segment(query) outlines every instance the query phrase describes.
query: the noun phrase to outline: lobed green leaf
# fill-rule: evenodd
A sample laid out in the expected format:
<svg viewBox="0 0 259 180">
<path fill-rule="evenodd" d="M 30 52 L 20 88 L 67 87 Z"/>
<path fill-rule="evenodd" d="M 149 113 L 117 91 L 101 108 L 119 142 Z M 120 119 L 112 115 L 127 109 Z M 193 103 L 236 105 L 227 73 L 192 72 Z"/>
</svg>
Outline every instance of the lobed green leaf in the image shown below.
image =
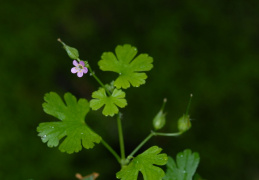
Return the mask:
<svg viewBox="0 0 259 180">
<path fill-rule="evenodd" d="M 123 180 L 137 180 L 137 179 L 139 172 L 141 172 L 143 176 L 144 180 L 161 180 L 164 176 L 165 175 L 164 171 L 160 168 L 153 165 L 165 165 L 167 162 L 167 155 L 163 153 L 164 154 L 158 154 L 163 150 L 157 146 L 153 146 L 141 154 L 139 155 L 130 162 L 130 164 L 122 168 L 116 175 L 117 178 Z"/>
<path fill-rule="evenodd" d="M 59 145 L 59 141 L 64 138 L 63 142 L 59 146 L 60 151 L 70 153 L 77 152 L 81 150 L 82 146 L 87 149 L 94 147 L 94 143 L 98 143 L 101 141 L 101 137 L 88 127 L 84 120 L 86 115 L 89 111 L 89 102 L 85 99 L 81 99 L 80 98 L 78 102 L 75 97 L 69 93 L 65 93 L 64 97 L 66 104 L 66 106 L 58 94 L 51 92 L 45 95 L 44 99 L 43 108 L 46 113 L 53 116 L 57 118 L 62 121 L 56 122 L 49 122 L 41 123 L 37 128 L 38 134 L 41 138 L 44 143 L 47 143 L 48 147 L 55 147 Z"/>
<path fill-rule="evenodd" d="M 141 54 L 134 59 L 137 53 L 137 49 L 130 45 L 126 44 L 122 46 L 117 46 L 115 50 L 116 56 L 111 52 L 107 52 L 103 53 L 102 58 L 98 63 L 99 66 L 101 70 L 106 71 L 110 71 L 115 72 L 119 74 L 118 78 L 114 81 L 114 86 L 119 89 L 122 88 L 126 89 L 130 87 L 131 84 L 134 87 L 138 87 L 143 84 L 145 84 L 145 79 L 147 79 L 147 75 L 142 71 L 148 71 L 152 69 L 153 67 L 152 63 L 154 59 L 146 54 Z"/>
<path fill-rule="evenodd" d="M 167 180 L 192 180 L 193 175 L 194 175 L 199 163 L 200 158 L 198 153 L 194 152 L 193 154 L 190 149 L 187 149 L 182 152 L 178 153 L 176 158 L 176 162 L 172 159 L 174 158 L 169 157 L 167 164 L 167 167 L 166 176 L 162 179 Z"/>
<path fill-rule="evenodd" d="M 94 92 L 93 91 L 92 98 L 95 98 L 90 101 L 90 106 L 93 110 L 97 110 L 104 106 L 104 108 L 102 112 L 105 116 L 113 116 L 119 112 L 119 111 L 118 107 L 123 108 L 127 105 L 127 102 L 125 98 L 125 92 L 121 91 L 123 90 L 114 89 L 112 94 L 108 97 L 106 93 L 104 88 L 100 88 L 100 89 Z"/>
</svg>

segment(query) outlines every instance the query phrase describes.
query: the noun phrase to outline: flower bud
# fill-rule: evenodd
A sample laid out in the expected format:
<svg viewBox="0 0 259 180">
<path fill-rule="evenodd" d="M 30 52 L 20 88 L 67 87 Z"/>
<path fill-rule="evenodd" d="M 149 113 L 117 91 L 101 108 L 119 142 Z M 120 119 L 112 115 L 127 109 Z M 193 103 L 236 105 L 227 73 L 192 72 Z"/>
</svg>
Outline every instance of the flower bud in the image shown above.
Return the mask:
<svg viewBox="0 0 259 180">
<path fill-rule="evenodd" d="M 155 130 L 158 130 L 162 128 L 163 128 L 166 122 L 166 117 L 165 119 L 166 113 L 163 112 L 164 106 L 166 102 L 166 99 L 164 99 L 164 102 L 161 109 L 154 118 L 153 121 L 153 128 L 154 126 Z"/>
<path fill-rule="evenodd" d="M 71 59 L 78 59 L 79 57 L 79 53 L 77 49 L 69 46 L 65 44 L 65 43 L 60 40 L 62 39 L 58 39 L 59 42 L 62 43 L 62 44 L 68 55 Z"/>
<path fill-rule="evenodd" d="M 179 132 L 183 133 L 184 132 L 190 129 L 191 128 L 191 124 L 190 120 L 189 115 L 184 114 L 183 116 L 179 118 L 178 123 L 178 128 Z"/>
</svg>

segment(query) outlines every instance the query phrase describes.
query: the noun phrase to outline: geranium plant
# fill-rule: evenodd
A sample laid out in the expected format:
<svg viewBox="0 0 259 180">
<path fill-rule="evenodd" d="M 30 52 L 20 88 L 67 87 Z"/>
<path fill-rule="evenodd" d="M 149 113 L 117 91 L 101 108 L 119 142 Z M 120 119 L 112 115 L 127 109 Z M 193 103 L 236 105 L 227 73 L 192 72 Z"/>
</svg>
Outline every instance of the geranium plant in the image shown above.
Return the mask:
<svg viewBox="0 0 259 180">
<path fill-rule="evenodd" d="M 100 85 L 92 94 L 92 99 L 88 100 L 83 98 L 77 100 L 75 96 L 68 92 L 62 97 L 54 92 L 46 93 L 44 97 L 43 110 L 48 114 L 57 118 L 56 122 L 41 122 L 37 128 L 38 134 L 44 143 L 49 147 L 58 147 L 61 152 L 65 152 L 69 154 L 78 152 L 84 149 L 94 148 L 95 144 L 102 143 L 121 166 L 121 167 L 115 175 L 117 179 L 126 180 L 137 180 L 140 172 L 145 180 L 187 180 L 196 179 L 200 178 L 195 172 L 199 162 L 199 154 L 188 149 L 178 154 L 175 160 L 165 153 L 161 153 L 162 148 L 154 145 L 143 152 L 138 152 L 141 147 L 153 136 L 179 136 L 191 128 L 191 123 L 189 113 L 190 100 L 186 112 L 178 121 L 178 132 L 161 132 L 161 130 L 166 124 L 166 115 L 164 108 L 167 100 L 164 99 L 162 106 L 152 121 L 154 129 L 150 131 L 150 133 L 130 154 L 126 155 L 125 150 L 120 109 L 127 107 L 126 93 L 126 89 L 133 87 L 138 87 L 146 83 L 147 77 L 146 73 L 153 68 L 153 58 L 147 54 L 141 54 L 137 55 L 137 48 L 128 44 L 122 45 L 118 45 L 115 49 L 115 53 L 111 52 L 104 52 L 98 64 L 102 71 L 111 71 L 117 73 L 117 78 L 106 84 L 99 79 L 92 69 L 88 61 L 80 59 L 78 51 L 74 48 L 67 45 L 59 39 L 57 40 L 62 44 L 68 55 L 72 60 L 73 67 L 71 68 L 71 72 L 80 78 L 90 72 L 92 76 Z M 87 123 L 87 115 L 89 111 L 94 111 L 102 109 L 102 115 L 113 117 L 117 121 L 120 147 L 120 154 L 117 153 L 105 140 L 101 135 L 96 133 Z M 100 173 L 94 173 L 84 177 L 79 174 L 75 175 L 79 179 L 89 180 L 98 178 Z M 167 168 L 166 172 L 161 168 L 164 164 Z"/>
</svg>

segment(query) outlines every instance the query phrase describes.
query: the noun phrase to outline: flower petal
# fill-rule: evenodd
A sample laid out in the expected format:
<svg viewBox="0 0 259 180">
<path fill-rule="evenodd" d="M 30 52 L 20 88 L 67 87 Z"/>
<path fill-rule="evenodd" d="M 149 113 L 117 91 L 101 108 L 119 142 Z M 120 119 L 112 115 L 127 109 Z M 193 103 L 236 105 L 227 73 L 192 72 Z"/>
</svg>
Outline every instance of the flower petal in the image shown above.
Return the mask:
<svg viewBox="0 0 259 180">
<path fill-rule="evenodd" d="M 85 65 L 84 61 L 80 61 L 79 64 L 81 64 L 82 66 L 86 66 Z"/>
<path fill-rule="evenodd" d="M 73 64 L 74 66 L 78 66 L 78 62 L 75 60 L 74 59 Z"/>
<path fill-rule="evenodd" d="M 84 66 L 83 73 L 85 73 L 85 75 L 88 71 L 89 70 L 85 67 Z"/>
<path fill-rule="evenodd" d="M 77 74 L 78 77 L 82 77 L 83 76 L 83 72 L 81 71 L 80 70 Z"/>
<path fill-rule="evenodd" d="M 72 67 L 74 68 L 71 68 L 71 72 L 73 73 L 77 73 L 78 71 L 76 67 Z"/>
</svg>

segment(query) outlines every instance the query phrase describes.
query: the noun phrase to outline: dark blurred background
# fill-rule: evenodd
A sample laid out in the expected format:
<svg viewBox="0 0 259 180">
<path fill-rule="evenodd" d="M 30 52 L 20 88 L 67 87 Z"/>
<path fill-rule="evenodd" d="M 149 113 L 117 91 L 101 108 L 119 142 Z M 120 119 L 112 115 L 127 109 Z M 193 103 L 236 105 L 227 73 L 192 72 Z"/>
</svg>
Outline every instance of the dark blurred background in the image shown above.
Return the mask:
<svg viewBox="0 0 259 180">
<path fill-rule="evenodd" d="M 175 157 L 178 152 L 188 148 L 200 154 L 201 159 L 198 171 L 202 177 L 212 180 L 259 180 L 259 95 L 259 2 L 255 0 L 247 0 L 225 1 L 221 0 L 207 1 L 144 0 L 140 1 L 125 0 L 121 1 L 80 0 L 34 1 L 5 0 L 0 2 L 0 81 L 0 110 L 0 180 L 19 180 L 32 178 L 36 180 L 68 180 L 75 179 L 75 173 L 79 172 L 84 175 L 94 172 L 100 173 L 100 180 L 116 179 L 115 174 L 120 168 L 116 161 L 100 143 L 91 150 L 85 150 L 71 155 L 59 152 L 58 148 L 48 148 L 37 135 L 36 128 L 39 123 L 53 120 L 53 118 L 43 113 L 42 106 L 44 94 L 50 91 L 57 91 L 61 96 L 68 91 L 79 97 L 90 99 L 92 93 L 99 86 L 89 74 L 80 79 L 75 75 L 70 73 L 72 62 L 56 39 L 60 38 L 69 45 L 78 48 L 81 59 L 87 59 L 97 74 L 105 83 L 109 83 L 116 75 L 110 72 L 103 72 L 98 69 L 97 63 L 103 51 L 114 51 L 115 45 L 128 43 L 137 47 L 140 53 L 147 53 L 154 58 L 154 68 L 148 74 L 147 84 L 126 90 L 128 105 L 123 111 L 123 122 L 127 155 L 148 135 L 152 127 L 152 119 L 161 106 L 163 98 L 167 96 L 168 102 L 165 109 L 167 113 L 167 124 L 163 132 L 175 132 L 177 119 L 186 111 L 190 93 L 194 94 L 190 112 L 193 128 L 179 138 L 154 137 L 141 149 L 140 153 L 152 145 L 159 145 L 167 155 Z M 90 113 L 86 120 L 88 124 L 119 152 L 118 139 L 115 119 L 102 117 L 99 111 Z"/>
</svg>

